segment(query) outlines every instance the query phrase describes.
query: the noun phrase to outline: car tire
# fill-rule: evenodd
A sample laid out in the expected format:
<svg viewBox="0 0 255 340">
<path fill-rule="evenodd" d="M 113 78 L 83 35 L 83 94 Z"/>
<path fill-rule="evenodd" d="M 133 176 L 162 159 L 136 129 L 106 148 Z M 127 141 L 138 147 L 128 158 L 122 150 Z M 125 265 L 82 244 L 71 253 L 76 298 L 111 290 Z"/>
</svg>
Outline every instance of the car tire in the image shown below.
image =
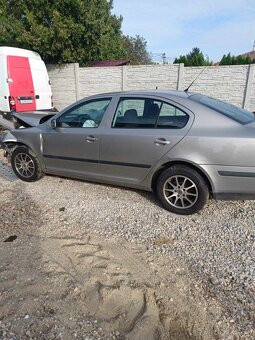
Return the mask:
<svg viewBox="0 0 255 340">
<path fill-rule="evenodd" d="M 199 212 L 203 208 L 207 201 L 209 196 L 209 192 L 208 187 L 203 177 L 195 170 L 187 166 L 183 165 L 174 165 L 161 173 L 157 181 L 156 194 L 159 200 L 165 209 L 176 214 L 187 215 L 193 214 Z"/>
<path fill-rule="evenodd" d="M 39 161 L 37 157 L 32 153 L 30 149 L 24 146 L 18 146 L 12 153 L 11 158 L 11 162 L 12 168 L 17 177 L 22 180 L 28 182 L 33 182 L 38 180 L 44 176 L 44 172 L 43 172 Z"/>
</svg>

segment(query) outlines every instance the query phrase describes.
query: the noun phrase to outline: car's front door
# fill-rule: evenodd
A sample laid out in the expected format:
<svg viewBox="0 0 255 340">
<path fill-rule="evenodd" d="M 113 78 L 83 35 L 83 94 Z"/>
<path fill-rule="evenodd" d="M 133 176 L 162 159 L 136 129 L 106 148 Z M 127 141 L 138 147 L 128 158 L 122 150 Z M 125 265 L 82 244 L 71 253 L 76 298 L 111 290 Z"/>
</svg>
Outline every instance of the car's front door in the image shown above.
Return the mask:
<svg viewBox="0 0 255 340">
<path fill-rule="evenodd" d="M 139 97 L 120 97 L 116 111 L 113 116 L 112 121 L 107 124 L 108 126 L 101 137 L 100 152 L 100 161 L 102 174 L 103 178 L 107 179 L 113 182 L 134 183 L 142 182 L 153 166 L 172 148 L 185 136 L 192 124 L 194 118 L 192 114 L 187 114 L 187 112 L 172 104 L 167 100 L 150 97 L 143 98 Z"/>
<path fill-rule="evenodd" d="M 64 112 L 55 119 L 55 128 L 48 126 L 42 136 L 43 153 L 44 163 L 46 167 L 46 171 L 52 173 L 88 178 L 96 178 L 100 177 L 99 157 L 99 149 L 100 137 L 105 113 L 111 101 L 111 98 L 99 98 L 81 102 Z"/>
</svg>

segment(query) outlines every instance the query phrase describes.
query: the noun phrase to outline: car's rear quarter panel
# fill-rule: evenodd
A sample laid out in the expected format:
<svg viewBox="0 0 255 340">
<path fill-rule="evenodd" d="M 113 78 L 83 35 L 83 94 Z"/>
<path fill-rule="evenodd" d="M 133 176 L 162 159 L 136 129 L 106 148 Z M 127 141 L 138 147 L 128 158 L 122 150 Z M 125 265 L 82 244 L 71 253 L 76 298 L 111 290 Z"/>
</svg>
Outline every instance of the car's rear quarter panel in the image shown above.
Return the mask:
<svg viewBox="0 0 255 340">
<path fill-rule="evenodd" d="M 209 109 L 198 107 L 194 108 L 195 118 L 193 125 L 186 137 L 171 150 L 161 162 L 184 162 L 196 167 L 205 174 L 211 184 L 214 195 L 229 193 L 238 194 L 238 193 L 249 194 L 255 194 L 255 159 L 254 155 L 255 145 L 255 128 L 248 125 L 242 125 Z"/>
</svg>

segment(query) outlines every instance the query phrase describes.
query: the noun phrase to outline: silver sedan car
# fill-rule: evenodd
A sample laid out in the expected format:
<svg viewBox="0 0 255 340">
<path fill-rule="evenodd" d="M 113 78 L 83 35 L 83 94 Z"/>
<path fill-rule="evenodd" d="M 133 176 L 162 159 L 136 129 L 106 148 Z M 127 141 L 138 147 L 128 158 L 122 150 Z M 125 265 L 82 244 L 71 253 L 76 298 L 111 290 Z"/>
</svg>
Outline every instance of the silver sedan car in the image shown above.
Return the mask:
<svg viewBox="0 0 255 340">
<path fill-rule="evenodd" d="M 4 136 L 2 143 L 11 162 L 13 170 L 20 179 L 31 182 L 40 179 L 45 173 L 130 187 L 154 192 L 163 206 L 171 212 L 186 215 L 195 213 L 202 209 L 209 197 L 220 199 L 251 199 L 255 197 L 255 119 L 253 114 L 234 106 L 206 96 L 189 92 L 167 91 L 135 91 L 127 92 L 109 93 L 90 97 L 73 104 L 37 126 L 30 127 L 26 120 L 25 128 L 13 130 Z"/>
</svg>

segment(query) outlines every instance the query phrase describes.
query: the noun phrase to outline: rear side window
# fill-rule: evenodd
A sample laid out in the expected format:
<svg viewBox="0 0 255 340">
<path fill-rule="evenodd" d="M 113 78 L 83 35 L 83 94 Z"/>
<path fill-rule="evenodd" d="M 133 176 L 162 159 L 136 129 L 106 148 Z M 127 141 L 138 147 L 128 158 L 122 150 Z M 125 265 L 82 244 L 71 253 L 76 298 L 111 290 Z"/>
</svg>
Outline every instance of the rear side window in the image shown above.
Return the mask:
<svg viewBox="0 0 255 340">
<path fill-rule="evenodd" d="M 124 98 L 119 101 L 119 103 L 113 120 L 112 127 L 117 128 L 161 128 L 159 129 L 167 128 L 174 129 L 183 128 L 187 124 L 189 117 L 187 114 L 178 108 L 168 103 L 158 100 L 147 98 Z"/>
<path fill-rule="evenodd" d="M 247 124 L 253 122 L 255 119 L 254 115 L 252 113 L 237 107 L 228 103 L 223 102 L 219 100 L 213 98 L 198 94 L 194 94 L 196 95 L 191 95 L 189 98 L 194 101 L 206 106 L 236 121 L 241 124 Z"/>
</svg>

